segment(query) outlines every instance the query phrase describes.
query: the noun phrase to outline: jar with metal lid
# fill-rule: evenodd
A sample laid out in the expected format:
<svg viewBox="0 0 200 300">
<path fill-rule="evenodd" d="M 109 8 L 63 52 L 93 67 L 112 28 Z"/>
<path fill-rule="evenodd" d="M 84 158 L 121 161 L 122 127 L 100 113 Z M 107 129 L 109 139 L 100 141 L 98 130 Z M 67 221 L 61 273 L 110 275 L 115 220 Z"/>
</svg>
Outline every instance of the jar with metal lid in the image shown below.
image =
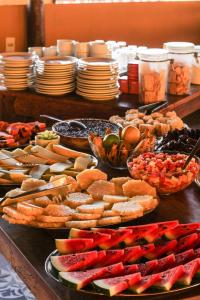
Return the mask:
<svg viewBox="0 0 200 300">
<path fill-rule="evenodd" d="M 168 50 L 169 52 L 170 63 L 169 67 L 168 84 L 168 92 L 169 94 L 178 95 L 183 95 L 188 94 L 190 93 L 190 89 L 192 72 L 192 66 L 194 54 L 194 45 L 193 43 L 183 42 L 170 42 L 164 44 L 164 48 Z"/>
<path fill-rule="evenodd" d="M 193 62 L 192 67 L 192 78 L 191 82 L 192 84 L 196 84 L 200 85 L 200 44 L 199 46 L 195 46 L 195 50 Z"/>
<path fill-rule="evenodd" d="M 146 104 L 163 101 L 165 100 L 168 70 L 169 61 L 168 58 L 168 51 L 163 49 L 152 48 L 150 49 L 144 49 L 139 52 L 139 75 L 140 97 L 140 104 Z"/>
</svg>

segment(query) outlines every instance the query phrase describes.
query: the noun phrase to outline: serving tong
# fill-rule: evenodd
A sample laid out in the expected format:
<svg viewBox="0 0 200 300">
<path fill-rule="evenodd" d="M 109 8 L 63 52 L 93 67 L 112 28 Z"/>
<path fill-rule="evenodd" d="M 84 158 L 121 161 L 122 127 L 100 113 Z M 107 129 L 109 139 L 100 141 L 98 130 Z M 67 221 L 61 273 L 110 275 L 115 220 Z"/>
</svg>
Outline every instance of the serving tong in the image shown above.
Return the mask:
<svg viewBox="0 0 200 300">
<path fill-rule="evenodd" d="M 139 112 L 142 112 L 148 115 L 149 114 L 153 113 L 157 111 L 158 111 L 166 106 L 167 106 L 168 102 L 169 101 L 163 101 L 161 102 L 160 102 L 149 104 L 142 106 L 141 106 L 138 108 Z"/>
</svg>

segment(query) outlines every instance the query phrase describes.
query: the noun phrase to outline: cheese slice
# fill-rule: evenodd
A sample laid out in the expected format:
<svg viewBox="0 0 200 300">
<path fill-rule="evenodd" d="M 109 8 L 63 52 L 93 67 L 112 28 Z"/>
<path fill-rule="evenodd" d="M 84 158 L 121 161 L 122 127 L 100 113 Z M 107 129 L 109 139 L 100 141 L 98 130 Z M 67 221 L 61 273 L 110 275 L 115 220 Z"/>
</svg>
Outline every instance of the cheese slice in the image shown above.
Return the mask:
<svg viewBox="0 0 200 300">
<path fill-rule="evenodd" d="M 88 165 L 91 163 L 91 159 L 90 156 L 88 157 L 78 157 L 75 159 L 74 168 L 75 170 L 79 170 L 82 171 L 86 169 L 87 169 Z"/>
<path fill-rule="evenodd" d="M 33 147 L 32 148 L 31 150 L 32 152 L 35 156 L 40 157 L 49 161 L 50 163 L 63 162 L 65 163 L 67 159 L 66 158 L 65 156 L 57 154 L 42 147 L 38 145 L 37 145 Z"/>
</svg>

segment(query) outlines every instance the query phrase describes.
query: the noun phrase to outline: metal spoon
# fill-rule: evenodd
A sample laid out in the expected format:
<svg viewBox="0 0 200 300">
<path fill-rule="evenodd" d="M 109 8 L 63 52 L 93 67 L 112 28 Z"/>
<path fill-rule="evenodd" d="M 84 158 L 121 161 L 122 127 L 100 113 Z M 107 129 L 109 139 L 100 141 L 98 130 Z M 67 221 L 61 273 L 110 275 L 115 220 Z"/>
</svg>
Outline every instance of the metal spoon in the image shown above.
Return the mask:
<svg viewBox="0 0 200 300">
<path fill-rule="evenodd" d="M 199 149 L 200 145 L 200 136 L 195 146 L 188 157 L 183 167 L 183 170 L 186 169 L 187 166 L 191 160 L 195 155 Z"/>
<path fill-rule="evenodd" d="M 87 126 L 81 122 L 76 120 L 68 120 L 66 121 L 68 124 L 73 126 L 73 124 L 77 125 L 83 129 L 87 129 Z M 58 118 L 47 115 L 40 115 L 40 117 L 42 117 L 56 121 L 61 122 L 65 120 L 58 119 Z"/>
</svg>

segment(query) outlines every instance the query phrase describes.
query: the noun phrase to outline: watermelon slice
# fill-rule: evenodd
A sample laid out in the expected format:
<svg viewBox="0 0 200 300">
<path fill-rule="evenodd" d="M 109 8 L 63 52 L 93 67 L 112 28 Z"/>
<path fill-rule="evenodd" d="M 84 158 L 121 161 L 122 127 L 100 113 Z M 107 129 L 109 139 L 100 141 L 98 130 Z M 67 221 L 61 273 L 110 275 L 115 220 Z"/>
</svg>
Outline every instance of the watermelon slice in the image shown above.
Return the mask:
<svg viewBox="0 0 200 300">
<path fill-rule="evenodd" d="M 185 272 L 184 266 L 182 265 L 175 267 L 171 269 L 169 269 L 161 273 L 159 273 L 161 277 L 161 279 L 157 282 L 153 284 L 153 287 L 164 290 L 169 291 L 179 278 L 183 276 Z"/>
<path fill-rule="evenodd" d="M 113 233 L 111 234 L 111 238 L 104 242 L 100 244 L 99 245 L 100 248 L 103 249 L 107 250 L 108 249 L 118 246 L 119 243 L 123 241 L 126 237 L 128 237 L 131 232 L 131 230 L 129 229 L 121 229 L 117 230 Z"/>
<path fill-rule="evenodd" d="M 88 230 L 84 230 L 73 228 L 70 230 L 69 237 L 72 238 L 80 238 L 93 239 L 94 243 L 93 241 L 92 249 L 93 248 L 97 246 L 101 243 L 103 243 L 109 240 L 110 240 L 111 236 L 112 235 L 98 232 L 93 232 Z"/>
<path fill-rule="evenodd" d="M 93 261 L 92 261 L 90 265 L 87 266 L 90 267 L 96 266 L 105 259 L 106 255 L 106 251 L 104 250 L 99 250 L 101 251 L 97 251 L 97 258 Z"/>
<path fill-rule="evenodd" d="M 122 258 L 122 262 L 125 264 L 129 263 L 133 263 L 139 259 L 142 255 L 142 251 L 141 246 L 134 246 L 132 247 L 126 247 L 124 250 L 124 257 Z"/>
<path fill-rule="evenodd" d="M 130 246 L 131 246 L 138 243 L 144 243 L 146 234 L 147 234 L 158 227 L 156 224 L 150 224 L 148 225 L 130 226 L 123 228 L 126 229 L 131 229 L 132 232 L 127 236 L 124 240 L 125 245 Z"/>
<path fill-rule="evenodd" d="M 143 277 L 144 276 L 151 274 L 155 268 L 156 268 L 158 264 L 158 260 L 153 260 L 145 262 L 145 265 L 144 263 L 145 267 L 143 269 L 143 271 L 139 266 L 139 270 Z M 140 263 L 139 265 L 141 265 Z"/>
<path fill-rule="evenodd" d="M 116 250 L 106 250 L 106 257 L 104 257 L 98 262 L 97 266 L 100 267 L 111 265 L 119 262 L 123 260 L 122 259 L 124 255 L 124 249 L 118 249 Z"/>
<path fill-rule="evenodd" d="M 194 247 L 196 242 L 198 238 L 198 234 L 196 233 L 192 233 L 194 234 L 188 235 L 179 239 L 178 242 L 177 246 L 175 250 L 175 253 L 178 253 L 183 251 L 184 250 L 189 249 Z"/>
<path fill-rule="evenodd" d="M 176 248 L 177 244 L 177 240 L 173 240 L 171 241 L 165 242 L 165 241 L 158 245 L 157 245 L 153 251 L 150 251 L 146 253 L 145 257 L 150 260 L 155 259 L 167 254 Z"/>
<path fill-rule="evenodd" d="M 187 250 L 178 254 L 175 255 L 175 264 L 178 265 L 184 264 L 191 260 L 191 259 L 195 258 L 195 253 L 193 249 L 188 249 L 190 250 Z"/>
<path fill-rule="evenodd" d="M 138 294 L 140 294 L 149 288 L 154 284 L 160 280 L 161 280 L 161 275 L 159 274 L 152 274 L 154 275 L 150 275 L 142 277 L 142 278 L 139 282 L 134 285 L 130 287 L 130 290 Z"/>
<path fill-rule="evenodd" d="M 200 266 L 200 259 L 198 258 L 197 258 L 193 260 L 184 265 L 184 267 L 185 273 L 178 279 L 178 283 L 182 285 L 190 285 L 192 281 L 193 278 L 197 272 Z"/>
<path fill-rule="evenodd" d="M 152 230 L 145 235 L 145 239 L 150 243 L 155 241 L 162 237 L 165 233 L 167 231 L 172 228 L 173 228 L 179 224 L 179 221 L 175 220 L 176 221 L 168 221 L 164 222 L 156 223 L 158 227 L 153 230 Z"/>
<path fill-rule="evenodd" d="M 122 274 L 120 275 L 127 275 L 132 274 L 138 272 L 139 272 L 138 265 L 139 264 L 134 264 L 132 265 L 124 265 L 124 269 Z"/>
<path fill-rule="evenodd" d="M 85 239 L 82 238 L 78 239 L 56 239 L 55 241 L 56 247 L 59 252 L 59 253 L 64 254 L 72 253 L 83 252 L 91 248 L 93 244 L 94 240 L 92 239 Z"/>
<path fill-rule="evenodd" d="M 200 233 L 197 233 L 198 237 L 194 245 L 195 249 L 196 248 L 198 247 L 199 249 L 200 245 Z"/>
<path fill-rule="evenodd" d="M 107 295 L 112 296 L 118 294 L 123 291 L 127 289 L 131 286 L 133 286 L 133 285 L 141 280 L 141 275 L 140 273 L 136 273 L 134 274 L 133 274 L 117 277 L 106 279 L 102 279 L 93 281 L 93 284 L 94 286 L 97 290 L 102 292 Z"/>
<path fill-rule="evenodd" d="M 200 248 L 198 248 L 194 250 L 194 254 L 195 258 L 200 258 Z"/>
<path fill-rule="evenodd" d="M 187 235 L 193 233 L 200 227 L 200 223 L 193 223 L 189 224 L 180 224 L 173 228 L 172 228 L 165 232 L 165 237 L 170 240 L 174 239 L 178 239 L 179 237 Z"/>
<path fill-rule="evenodd" d="M 157 267 L 156 265 L 152 272 L 152 273 L 156 274 L 154 273 L 159 273 L 164 271 L 174 266 L 175 264 L 175 258 L 174 254 L 171 254 L 167 256 L 158 260 L 157 261 Z M 150 264 L 153 261 L 149 261 Z"/>
<path fill-rule="evenodd" d="M 91 283 L 92 281 L 97 279 L 115 276 L 119 275 L 123 270 L 124 268 L 122 263 L 117 263 L 119 264 L 112 265 L 108 267 L 105 267 L 93 269 L 85 271 L 69 272 L 59 272 L 59 277 L 64 284 L 71 287 L 76 288 L 74 289 L 79 290 Z"/>
<path fill-rule="evenodd" d="M 55 269 L 61 272 L 75 271 L 84 269 L 85 268 L 89 265 L 90 265 L 93 260 L 94 262 L 97 257 L 97 251 L 91 251 L 89 252 L 81 253 L 64 255 L 60 256 L 51 256 L 51 262 Z"/>
</svg>

